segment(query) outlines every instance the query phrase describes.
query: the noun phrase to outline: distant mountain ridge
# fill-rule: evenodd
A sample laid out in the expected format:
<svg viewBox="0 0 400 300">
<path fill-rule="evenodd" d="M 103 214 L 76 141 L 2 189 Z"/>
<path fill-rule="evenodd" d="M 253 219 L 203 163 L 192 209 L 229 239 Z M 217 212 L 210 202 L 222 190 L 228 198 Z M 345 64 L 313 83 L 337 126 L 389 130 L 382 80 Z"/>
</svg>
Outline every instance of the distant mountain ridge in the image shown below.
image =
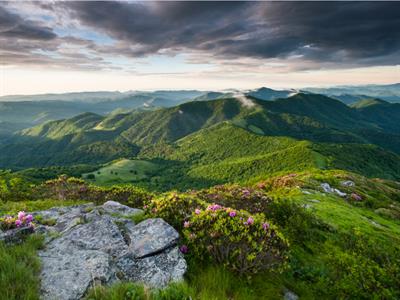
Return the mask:
<svg viewBox="0 0 400 300">
<path fill-rule="evenodd" d="M 215 100 L 186 102 L 172 107 L 116 113 L 105 116 L 92 113 L 84 113 L 71 118 L 48 122 L 21 131 L 16 135 L 0 142 L 0 167 L 15 168 L 38 167 L 58 165 L 71 165 L 83 163 L 93 164 L 104 163 L 121 158 L 144 158 L 165 161 L 171 170 L 177 168 L 176 173 L 185 172 L 185 176 L 206 177 L 213 165 L 221 171 L 217 177 L 208 179 L 216 183 L 230 180 L 225 174 L 247 169 L 260 175 L 264 172 L 279 172 L 280 168 L 287 170 L 304 160 L 304 168 L 331 168 L 339 165 L 350 170 L 358 170 L 367 175 L 387 174 L 388 178 L 400 178 L 400 169 L 396 169 L 400 161 L 400 114 L 396 112 L 399 105 L 377 100 L 370 105 L 358 105 L 350 107 L 337 100 L 318 94 L 299 93 L 286 98 L 267 101 L 249 97 L 244 101 L 241 96 L 237 98 L 224 98 Z M 273 145 L 285 141 L 291 142 L 276 151 Z M 226 134 L 232 137 L 238 135 L 235 141 L 224 136 Z M 254 165 L 265 166 L 256 171 Z M 254 146 L 258 143 L 268 143 L 263 146 Z M 371 158 L 365 158 L 365 153 L 370 153 Z M 378 160 L 366 161 L 376 156 Z"/>
</svg>

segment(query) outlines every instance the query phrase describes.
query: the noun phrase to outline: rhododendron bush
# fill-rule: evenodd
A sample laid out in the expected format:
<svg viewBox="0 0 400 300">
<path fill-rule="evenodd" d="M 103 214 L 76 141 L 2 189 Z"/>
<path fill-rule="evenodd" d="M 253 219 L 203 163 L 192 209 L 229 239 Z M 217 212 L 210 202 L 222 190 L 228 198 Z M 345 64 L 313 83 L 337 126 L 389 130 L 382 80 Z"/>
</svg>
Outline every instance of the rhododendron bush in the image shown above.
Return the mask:
<svg viewBox="0 0 400 300">
<path fill-rule="evenodd" d="M 20 211 L 17 216 L 13 217 L 14 216 L 6 216 L 2 218 L 0 218 L 0 228 L 3 230 L 8 230 L 21 227 L 28 226 L 34 226 L 33 222 L 33 217 L 31 214 L 27 214 L 23 211 Z"/>
<path fill-rule="evenodd" d="M 148 204 L 143 207 L 148 214 L 162 218 L 177 229 L 181 229 L 183 225 L 182 221 L 188 218 L 196 208 L 205 208 L 208 204 L 204 201 L 193 195 L 189 194 L 178 194 L 174 192 L 170 192 L 172 193 L 167 193 L 157 198 L 152 199 Z"/>
<path fill-rule="evenodd" d="M 269 222 L 262 214 L 258 214 L 252 215 L 243 210 L 236 210 L 215 204 L 211 204 L 205 209 L 195 209 L 192 214 L 184 223 L 183 233 L 186 240 L 189 253 L 199 258 L 207 259 L 208 258 L 218 263 L 222 263 L 228 268 L 242 275 L 244 274 L 248 275 L 256 273 L 263 270 L 280 266 L 282 262 L 286 260 L 285 252 L 288 247 L 287 242 L 274 225 Z"/>
</svg>

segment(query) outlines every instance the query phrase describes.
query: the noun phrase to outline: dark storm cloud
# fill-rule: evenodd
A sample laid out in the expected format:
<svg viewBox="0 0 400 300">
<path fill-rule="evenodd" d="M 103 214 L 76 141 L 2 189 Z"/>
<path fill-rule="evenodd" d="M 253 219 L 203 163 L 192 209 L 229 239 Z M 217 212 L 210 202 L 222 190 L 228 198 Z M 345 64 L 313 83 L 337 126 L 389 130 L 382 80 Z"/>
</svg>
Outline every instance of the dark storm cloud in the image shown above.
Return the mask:
<svg viewBox="0 0 400 300">
<path fill-rule="evenodd" d="M 46 11 L 50 15 L 62 16 L 64 21 L 69 20 L 107 35 L 116 42 L 110 46 L 97 41 L 88 41 L 79 37 L 68 37 L 70 43 L 80 45 L 101 55 L 110 54 L 133 57 L 144 56 L 157 53 L 182 53 L 199 51 L 208 55 L 211 59 L 230 59 L 248 57 L 264 59 L 277 58 L 293 58 L 313 62 L 309 64 L 314 68 L 316 63 L 342 67 L 353 66 L 394 65 L 400 63 L 400 2 L 394 2 L 83 2 L 75 2 L 35 3 L 39 8 Z M 42 24 L 23 22 L 21 17 L 0 8 L 0 37 L 11 39 L 36 40 L 44 40 L 54 48 L 54 41 L 67 40 L 56 36 L 53 31 Z"/>
<path fill-rule="evenodd" d="M 56 34 L 53 33 L 51 29 L 45 26 L 42 26 L 33 22 L 26 21 L 18 15 L 10 12 L 4 8 L 5 7 L 0 6 L 0 36 L 3 37 L 19 39 L 45 40 L 50 40 L 56 38 Z"/>
<path fill-rule="evenodd" d="M 209 51 L 215 55 L 233 57 L 282 58 L 294 55 L 309 60 L 346 62 L 351 61 L 355 64 L 393 64 L 393 53 L 399 54 L 400 44 L 400 3 L 392 2 L 260 2 L 255 3 L 235 2 L 161 2 L 157 3 L 79 2 L 70 2 L 65 4 L 73 15 L 83 23 L 105 32 L 116 39 L 124 41 L 131 46 L 131 55 L 143 55 L 171 48 Z M 388 62 L 383 58 L 387 56 Z"/>
</svg>

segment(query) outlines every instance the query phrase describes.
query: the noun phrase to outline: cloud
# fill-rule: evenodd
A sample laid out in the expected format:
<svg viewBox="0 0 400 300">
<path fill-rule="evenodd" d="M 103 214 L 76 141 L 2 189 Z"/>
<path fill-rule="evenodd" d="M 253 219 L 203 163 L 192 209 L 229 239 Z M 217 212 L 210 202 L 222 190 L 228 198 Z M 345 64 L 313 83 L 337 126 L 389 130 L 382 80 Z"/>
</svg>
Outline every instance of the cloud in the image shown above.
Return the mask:
<svg viewBox="0 0 400 300">
<path fill-rule="evenodd" d="M 0 6 L 0 34 L 2 51 L 18 39 L 23 51 L 13 50 L 17 56 L 30 54 L 38 59 L 44 58 L 36 55 L 34 49 L 58 52 L 62 58 L 52 55 L 55 63 L 63 63 L 63 56 L 68 64 L 70 61 L 60 50 L 62 45 L 84 49 L 84 53 L 77 62 L 82 66 L 89 66 L 103 68 L 108 65 L 101 59 L 108 55 L 115 55 L 132 59 L 157 54 L 171 55 L 185 53 L 191 54 L 190 61 L 206 60 L 218 66 L 226 63 L 246 60 L 259 61 L 259 65 L 266 63 L 277 66 L 281 64 L 291 65 L 281 68 L 286 71 L 325 68 L 344 68 L 366 66 L 379 66 L 400 64 L 400 2 L 114 2 L 73 1 L 75 2 L 35 2 L 38 11 L 52 17 L 51 28 L 44 21 L 40 22 L 27 21 L 17 14 L 18 8 L 11 13 Z M 111 38 L 113 43 L 105 44 L 98 40 L 75 34 L 68 36 L 57 36 L 57 25 L 64 30 L 86 28 Z"/>
</svg>

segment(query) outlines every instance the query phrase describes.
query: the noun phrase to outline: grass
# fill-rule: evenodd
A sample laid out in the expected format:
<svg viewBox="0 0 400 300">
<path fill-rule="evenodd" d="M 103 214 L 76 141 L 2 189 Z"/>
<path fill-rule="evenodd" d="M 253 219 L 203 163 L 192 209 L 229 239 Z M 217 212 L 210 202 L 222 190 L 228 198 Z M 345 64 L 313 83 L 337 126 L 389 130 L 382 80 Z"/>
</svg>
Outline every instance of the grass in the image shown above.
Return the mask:
<svg viewBox="0 0 400 300">
<path fill-rule="evenodd" d="M 0 243 L 0 291 L 1 299 L 14 300 L 34 300 L 39 299 L 39 278 L 38 274 L 40 270 L 40 265 L 39 260 L 36 254 L 37 250 L 41 248 L 43 244 L 43 237 L 36 235 L 32 235 L 22 245 L 8 246 Z"/>
<path fill-rule="evenodd" d="M 281 206 L 282 217 L 287 221 L 275 220 L 273 215 L 269 216 L 290 241 L 289 264 L 279 272 L 267 272 L 248 278 L 241 278 L 225 270 L 222 265 L 212 265 L 197 261 L 187 255 L 189 268 L 184 282 L 174 284 L 163 290 L 151 290 L 141 285 L 130 283 L 120 283 L 109 287 L 97 286 L 88 293 L 87 299 L 100 300 L 133 299 L 137 300 L 174 299 L 225 300 L 282 299 L 286 288 L 292 291 L 304 299 L 395 299 L 399 294 L 395 287 L 400 283 L 398 251 L 400 251 L 400 220 L 379 215 L 376 211 L 377 208 L 391 209 L 400 202 L 400 185 L 393 181 L 369 179 L 356 174 L 338 170 L 315 170 L 309 171 L 297 172 L 295 176 L 281 176 L 266 180 L 275 184 L 270 185 L 266 184 L 267 194 L 275 199 L 277 203 L 286 201 L 302 205 L 312 205 L 304 211 L 309 214 L 301 213 L 304 209 L 290 211 L 289 206 Z M 35 253 L 41 243 L 33 237 L 24 244 L 8 248 L 0 246 L 0 292 L 7 299 L 37 299 L 38 283 L 36 275 L 39 269 Z M 25 202 L 9 202 L 0 204 L 0 212 L 10 212 L 15 213 L 20 210 L 29 211 L 48 208 L 53 206 L 77 204 L 77 202 L 44 200 Z M 354 203 L 333 194 L 323 194 L 320 188 L 320 182 L 327 182 L 332 186 L 348 192 L 354 191 L 363 196 L 363 202 Z M 344 187 L 339 184 L 343 180 L 351 180 L 355 182 L 355 187 Z M 137 223 L 146 218 L 146 214 L 138 214 L 131 218 Z M 321 221 L 322 226 L 308 221 L 314 218 Z M 291 178 L 287 185 L 280 178 Z M 24 268 L 29 268 L 24 274 Z M 23 297 L 18 298 L 19 292 Z"/>
<path fill-rule="evenodd" d="M 67 200 L 63 201 L 57 200 L 53 200 L 48 199 L 48 200 L 25 201 L 15 202 L 0 202 L 0 216 L 5 215 L 12 215 L 17 213 L 20 211 L 24 211 L 29 212 L 49 209 L 53 207 L 67 206 L 78 205 L 86 203 L 85 201 L 77 201 Z"/>
<path fill-rule="evenodd" d="M 105 166 L 94 172 L 88 173 L 83 174 L 82 177 L 93 183 L 97 185 L 106 186 L 117 184 L 130 183 L 142 180 L 148 178 L 149 174 L 153 174 L 158 170 L 158 166 L 154 163 L 143 160 L 136 160 L 122 159 L 113 162 Z M 90 177 L 94 176 L 94 179 L 89 179 L 88 176 Z"/>
</svg>

